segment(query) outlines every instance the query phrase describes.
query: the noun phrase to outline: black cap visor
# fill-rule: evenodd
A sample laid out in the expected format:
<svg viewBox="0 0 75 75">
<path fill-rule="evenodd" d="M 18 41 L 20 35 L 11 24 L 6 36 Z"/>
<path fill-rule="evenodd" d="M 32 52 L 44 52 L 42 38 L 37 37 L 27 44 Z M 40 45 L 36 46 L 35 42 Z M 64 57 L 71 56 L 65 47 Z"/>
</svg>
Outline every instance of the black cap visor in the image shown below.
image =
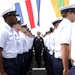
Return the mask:
<svg viewBox="0 0 75 75">
<path fill-rule="evenodd" d="M 11 11 L 13 12 L 9 12 L 3 15 L 3 17 L 10 16 L 19 16 L 19 14 L 16 14 L 16 11 Z"/>
</svg>

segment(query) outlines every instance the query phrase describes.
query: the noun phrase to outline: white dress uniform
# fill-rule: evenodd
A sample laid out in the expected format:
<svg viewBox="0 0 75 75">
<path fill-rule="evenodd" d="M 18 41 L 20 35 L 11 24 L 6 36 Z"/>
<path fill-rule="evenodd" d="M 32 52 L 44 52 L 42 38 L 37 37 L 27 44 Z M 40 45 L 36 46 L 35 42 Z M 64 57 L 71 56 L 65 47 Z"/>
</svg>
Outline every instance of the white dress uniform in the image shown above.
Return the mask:
<svg viewBox="0 0 75 75">
<path fill-rule="evenodd" d="M 50 48 L 49 46 L 50 50 L 49 48 L 50 52 L 49 50 L 50 55 L 53 55 L 53 52 L 55 48 L 55 43 L 54 32 L 50 34 L 49 39 L 49 44 Z"/>
<path fill-rule="evenodd" d="M 72 29 L 72 25 L 71 21 L 67 20 L 69 19 L 64 18 L 63 20 L 59 25 L 55 33 L 55 58 L 61 58 L 61 48 L 60 44 L 65 43 L 70 44 L 71 35 Z"/>
<path fill-rule="evenodd" d="M 28 42 L 26 37 L 24 33 L 20 31 L 19 34 L 20 34 L 20 38 L 22 42 L 23 46 L 23 53 L 28 52 Z"/>
<path fill-rule="evenodd" d="M 23 34 L 23 38 L 24 42 L 23 40 L 24 44 L 24 55 L 23 53 L 24 59 L 23 70 L 23 74 L 26 75 L 29 70 L 30 64 L 29 58 L 30 60 L 29 55 L 29 50 L 31 47 L 30 48 L 31 44 L 30 42 L 31 42 L 29 37 L 27 35 Z"/>
<path fill-rule="evenodd" d="M 3 49 L 2 54 L 4 59 L 5 58 L 16 58 L 17 57 L 17 53 L 16 42 L 15 37 L 13 33 L 13 30 L 10 26 L 6 24 L 5 28 L 0 31 L 0 47 L 4 48 Z"/>
<path fill-rule="evenodd" d="M 27 42 L 28 51 L 27 51 L 28 53 L 30 48 L 31 50 L 32 43 L 31 38 L 28 36 L 26 36 Z"/>
<path fill-rule="evenodd" d="M 30 42 L 30 48 L 28 49 L 31 49 L 33 45 L 33 42 L 34 38 L 30 37 L 29 36 Z"/>
<path fill-rule="evenodd" d="M 50 34 L 49 34 L 45 36 L 44 39 L 44 45 L 49 49 L 47 50 L 51 50 L 51 48 L 49 42 L 49 38 Z"/>
<path fill-rule="evenodd" d="M 17 33 L 14 29 L 14 33 L 16 41 L 17 53 L 18 54 L 22 54 L 23 52 L 23 43 L 21 38 L 21 34 L 19 32 Z"/>
</svg>

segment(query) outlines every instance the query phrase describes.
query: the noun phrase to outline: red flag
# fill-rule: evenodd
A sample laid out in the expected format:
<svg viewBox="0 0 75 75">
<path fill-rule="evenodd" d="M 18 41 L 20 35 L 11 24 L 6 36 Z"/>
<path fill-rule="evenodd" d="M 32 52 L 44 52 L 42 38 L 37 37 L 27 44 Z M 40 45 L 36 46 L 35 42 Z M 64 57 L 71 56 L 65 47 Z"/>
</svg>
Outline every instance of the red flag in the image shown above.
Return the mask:
<svg viewBox="0 0 75 75">
<path fill-rule="evenodd" d="M 31 29 L 36 27 L 35 26 L 35 25 L 33 13 L 31 2 L 31 0 L 27 0 L 25 1 L 28 14 L 29 18 L 29 22 L 30 22 Z"/>
</svg>

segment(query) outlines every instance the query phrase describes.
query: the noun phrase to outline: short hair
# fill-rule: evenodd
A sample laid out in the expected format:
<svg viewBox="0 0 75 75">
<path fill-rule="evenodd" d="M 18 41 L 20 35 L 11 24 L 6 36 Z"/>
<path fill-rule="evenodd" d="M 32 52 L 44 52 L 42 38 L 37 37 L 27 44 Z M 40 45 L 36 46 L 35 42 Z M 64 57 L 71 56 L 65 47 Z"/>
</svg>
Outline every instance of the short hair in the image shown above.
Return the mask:
<svg viewBox="0 0 75 75">
<path fill-rule="evenodd" d="M 42 33 L 38 31 L 37 33 L 38 35 Z"/>
</svg>

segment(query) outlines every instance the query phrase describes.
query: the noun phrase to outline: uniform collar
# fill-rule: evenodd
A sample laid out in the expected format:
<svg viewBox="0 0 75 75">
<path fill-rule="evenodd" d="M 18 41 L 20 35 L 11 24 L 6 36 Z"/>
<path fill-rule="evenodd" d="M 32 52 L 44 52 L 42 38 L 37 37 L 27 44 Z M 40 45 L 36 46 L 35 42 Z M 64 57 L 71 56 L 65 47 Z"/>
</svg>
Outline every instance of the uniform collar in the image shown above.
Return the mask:
<svg viewBox="0 0 75 75">
<path fill-rule="evenodd" d="M 13 30 L 6 22 L 6 25 L 5 25 L 8 30 L 12 32 Z"/>
<path fill-rule="evenodd" d="M 42 36 L 37 36 L 39 38 Z"/>
<path fill-rule="evenodd" d="M 68 19 L 66 18 L 62 19 L 68 22 L 73 23 Z"/>
</svg>

